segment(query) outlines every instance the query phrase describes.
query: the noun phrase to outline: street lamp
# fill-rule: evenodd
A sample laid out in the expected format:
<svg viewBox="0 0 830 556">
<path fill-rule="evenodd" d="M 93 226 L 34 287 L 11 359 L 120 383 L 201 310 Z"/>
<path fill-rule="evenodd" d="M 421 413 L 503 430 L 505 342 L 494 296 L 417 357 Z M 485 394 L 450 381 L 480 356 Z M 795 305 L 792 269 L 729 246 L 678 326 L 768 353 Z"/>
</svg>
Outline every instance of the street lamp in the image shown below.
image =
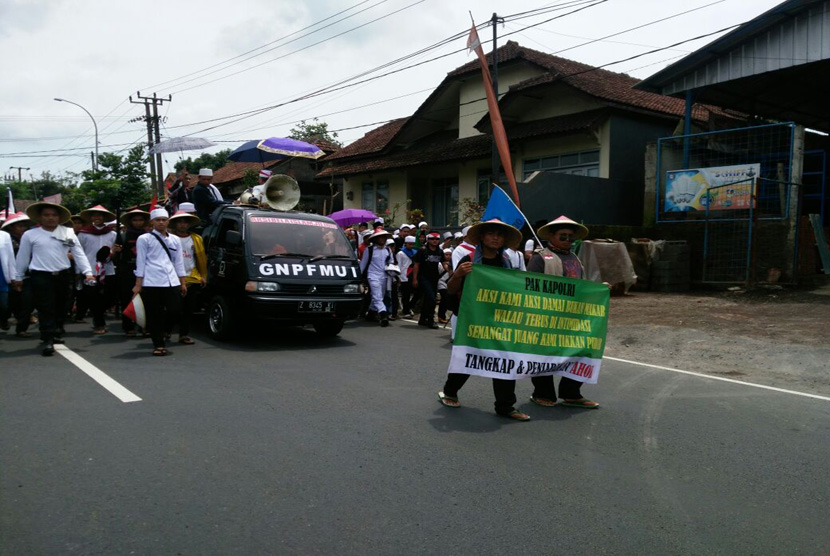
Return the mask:
<svg viewBox="0 0 830 556">
<path fill-rule="evenodd" d="M 55 101 L 60 102 L 65 102 L 77 106 L 83 110 L 92 120 L 94 126 L 95 134 L 95 159 L 94 170 L 97 174 L 98 168 L 98 131 L 97 124 L 94 118 L 89 111 L 79 104 L 65 99 L 59 98 L 54 98 Z"/>
</svg>

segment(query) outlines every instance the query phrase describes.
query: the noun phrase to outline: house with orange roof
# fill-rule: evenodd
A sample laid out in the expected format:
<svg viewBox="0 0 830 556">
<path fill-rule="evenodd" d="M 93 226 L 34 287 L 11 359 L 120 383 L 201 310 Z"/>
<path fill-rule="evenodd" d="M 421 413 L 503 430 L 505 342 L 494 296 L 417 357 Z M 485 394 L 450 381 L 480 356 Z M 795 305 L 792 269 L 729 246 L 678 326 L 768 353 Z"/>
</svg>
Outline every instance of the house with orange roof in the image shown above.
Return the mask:
<svg viewBox="0 0 830 556">
<path fill-rule="evenodd" d="M 633 88 L 638 79 L 534 50 L 510 41 L 497 50 L 500 97 L 499 104 L 511 148 L 512 172 L 518 181 L 524 211 L 531 222 L 565 213 L 588 224 L 642 224 L 644 206 L 654 202 L 644 199 L 646 145 L 681 129 L 686 101 Z M 345 208 L 363 208 L 384 215 L 393 205 L 411 200 L 410 208 L 421 208 L 432 226 L 459 226 L 459 202 L 466 199 L 484 206 L 491 192 L 492 134 L 480 68 L 477 59 L 452 70 L 412 115 L 386 123 L 325 159 L 325 168 L 316 175 L 318 179 L 342 178 Z M 699 103 L 692 111 L 693 129 L 704 130 L 740 125 L 742 115 Z"/>
</svg>

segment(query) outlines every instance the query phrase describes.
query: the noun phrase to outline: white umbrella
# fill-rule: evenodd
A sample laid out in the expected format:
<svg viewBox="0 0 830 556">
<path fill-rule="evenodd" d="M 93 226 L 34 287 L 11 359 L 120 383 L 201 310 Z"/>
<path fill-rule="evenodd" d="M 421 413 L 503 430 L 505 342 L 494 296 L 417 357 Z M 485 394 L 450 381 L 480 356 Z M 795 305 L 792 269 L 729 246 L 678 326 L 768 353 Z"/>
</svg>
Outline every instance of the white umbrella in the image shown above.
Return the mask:
<svg viewBox="0 0 830 556">
<path fill-rule="evenodd" d="M 186 151 L 187 150 L 203 150 L 217 144 L 207 139 L 196 137 L 178 137 L 159 142 L 150 149 L 150 154 Z"/>
</svg>

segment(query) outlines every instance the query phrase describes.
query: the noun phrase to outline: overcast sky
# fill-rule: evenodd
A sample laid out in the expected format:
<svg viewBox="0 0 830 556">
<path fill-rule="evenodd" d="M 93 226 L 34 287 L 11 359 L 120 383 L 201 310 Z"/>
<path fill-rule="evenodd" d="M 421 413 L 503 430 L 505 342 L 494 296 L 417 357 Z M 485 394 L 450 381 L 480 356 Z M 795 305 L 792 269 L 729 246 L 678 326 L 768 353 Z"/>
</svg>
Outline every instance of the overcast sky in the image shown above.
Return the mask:
<svg viewBox="0 0 830 556">
<path fill-rule="evenodd" d="M 471 10 L 477 24 L 486 21 L 493 12 L 508 16 L 548 6 L 558 10 L 513 20 L 499 27 L 499 35 L 534 49 L 558 55 L 593 65 L 606 64 L 744 22 L 779 4 L 780 0 L 607 0 L 586 8 L 595 0 L 475 0 L 307 0 L 302 2 L 279 0 L 190 0 L 129 2 L 109 0 L 0 0 L 0 166 L 6 175 L 10 166 L 30 167 L 27 174 L 79 172 L 89 167 L 94 141 L 91 120 L 79 107 L 53 101 L 56 96 L 83 105 L 98 121 L 101 152 L 118 152 L 146 139 L 145 124 L 127 122 L 143 113 L 143 106 L 128 104 L 129 94 L 173 94 L 173 101 L 162 108 L 165 137 L 192 135 L 223 142 L 222 147 L 235 147 L 244 140 L 286 135 L 297 120 L 321 117 L 346 145 L 386 120 L 410 115 L 450 71 L 473 58 L 465 51 L 335 92 L 292 103 L 237 121 L 230 119 L 197 123 L 290 101 L 414 53 L 461 32 L 465 35 L 443 46 L 357 79 L 370 77 L 464 48 Z M 606 68 L 644 78 L 713 40 L 714 36 Z M 583 43 L 703 6 L 707 7 L 601 41 L 570 49 Z M 524 28 L 580 8 L 586 9 L 528 29 Z M 165 156 L 170 168 L 178 159 L 178 154 Z M 491 30 L 483 30 L 482 39 L 491 37 Z"/>
</svg>

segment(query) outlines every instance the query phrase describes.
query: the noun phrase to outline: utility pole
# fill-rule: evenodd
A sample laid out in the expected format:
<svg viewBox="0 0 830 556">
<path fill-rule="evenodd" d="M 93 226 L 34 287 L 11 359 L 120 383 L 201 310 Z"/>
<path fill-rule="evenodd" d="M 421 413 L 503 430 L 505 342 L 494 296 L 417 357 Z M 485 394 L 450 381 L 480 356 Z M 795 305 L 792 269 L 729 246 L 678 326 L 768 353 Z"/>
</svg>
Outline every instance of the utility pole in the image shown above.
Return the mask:
<svg viewBox="0 0 830 556">
<path fill-rule="evenodd" d="M 22 182 L 22 171 L 25 170 L 27 171 L 31 169 L 27 167 L 18 167 L 10 166 L 9 169 L 11 170 L 15 170 L 15 168 L 18 172 L 18 182 Z"/>
<path fill-rule="evenodd" d="M 493 13 L 491 19 L 493 38 L 492 63 L 492 68 L 491 72 L 493 91 L 494 89 L 496 104 L 499 99 L 498 78 L 497 49 L 497 23 L 504 22 L 503 18 L 498 17 L 497 13 Z M 491 184 L 496 183 L 501 184 L 500 179 L 500 159 L 494 136 L 491 146 L 491 156 L 492 160 L 491 177 Z M 505 168 L 504 171 L 507 172 L 512 171 L 512 168 Z"/>
<path fill-rule="evenodd" d="M 141 121 L 145 121 L 147 125 L 147 141 L 148 149 L 152 149 L 154 145 L 160 142 L 160 118 L 158 114 L 158 107 L 165 102 L 169 102 L 173 99 L 171 95 L 166 98 L 160 98 L 154 92 L 153 97 L 143 96 L 138 91 L 136 95 L 139 100 L 134 101 L 130 95 L 130 102 L 134 104 L 143 104 L 145 108 L 145 116 L 131 119 L 130 122 Z M 157 153 L 155 156 L 148 153 L 149 157 L 151 180 L 153 189 L 158 195 L 159 200 L 164 197 L 164 181 L 161 154 Z"/>
</svg>

